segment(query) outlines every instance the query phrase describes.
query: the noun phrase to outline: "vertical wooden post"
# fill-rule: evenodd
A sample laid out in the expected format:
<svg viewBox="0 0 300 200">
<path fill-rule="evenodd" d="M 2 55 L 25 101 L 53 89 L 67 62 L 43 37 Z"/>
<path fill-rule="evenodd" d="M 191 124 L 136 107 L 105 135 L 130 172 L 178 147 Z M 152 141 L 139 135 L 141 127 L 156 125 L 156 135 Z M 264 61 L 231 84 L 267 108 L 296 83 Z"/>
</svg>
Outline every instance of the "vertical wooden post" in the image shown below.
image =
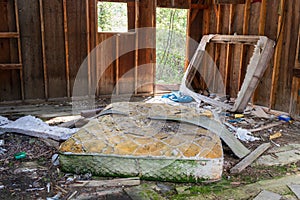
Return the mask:
<svg viewBox="0 0 300 200">
<path fill-rule="evenodd" d="M 244 16 L 243 21 L 244 19 L 243 28 L 243 35 L 247 35 L 248 34 L 249 22 L 250 14 L 251 4 L 251 0 L 246 0 L 244 11 Z M 245 61 L 245 56 L 246 50 L 245 45 L 242 45 L 241 48 L 240 60 L 239 73 L 238 87 L 240 90 L 243 80 L 243 69 Z"/>
<path fill-rule="evenodd" d="M 17 0 L 14 0 L 15 13 L 16 25 L 16 30 L 18 34 L 18 40 L 17 38 L 18 46 L 18 57 L 19 63 L 22 63 L 22 55 L 21 47 L 20 32 L 19 22 L 18 7 Z M 23 74 L 23 64 L 22 64 L 22 68 L 19 71 L 20 75 L 21 91 L 21 96 L 23 102 L 25 99 L 24 85 Z"/>
<path fill-rule="evenodd" d="M 138 35 L 139 29 L 138 31 L 139 23 L 139 0 L 135 0 L 135 61 L 134 78 L 134 94 L 137 95 L 138 79 L 138 71 L 139 55 L 138 56 L 139 49 L 138 51 L 139 43 Z"/>
<path fill-rule="evenodd" d="M 116 34 L 115 36 L 116 46 L 116 62 L 115 60 L 116 64 L 116 87 L 115 85 L 116 89 L 116 95 L 119 95 L 119 40 L 120 34 Z"/>
<path fill-rule="evenodd" d="M 226 55 L 225 72 L 225 82 L 226 94 L 229 94 L 231 90 L 230 83 L 230 75 L 231 71 L 232 57 L 231 59 L 232 51 L 232 46 L 231 44 L 227 44 L 226 49 Z M 231 4 L 230 6 L 229 23 L 228 35 L 232 34 L 232 26 L 234 15 L 234 5 Z"/>
<path fill-rule="evenodd" d="M 270 97 L 269 107 L 271 110 L 275 104 L 276 95 L 277 85 L 278 80 L 279 76 L 280 59 L 282 50 L 283 42 L 283 37 L 284 23 L 283 19 L 285 6 L 285 0 L 281 0 L 280 3 L 280 14 L 278 19 L 277 36 L 278 40 L 276 46 L 274 57 L 274 64 L 272 78 L 271 92 Z"/>
<path fill-rule="evenodd" d="M 66 68 L 66 73 L 67 91 L 67 96 L 69 99 L 71 95 L 70 88 L 70 78 L 69 61 L 69 54 L 68 37 L 68 30 L 67 13 L 67 0 L 63 0 L 63 8 L 64 24 L 64 28 L 65 46 L 65 50 Z"/>
<path fill-rule="evenodd" d="M 257 34 L 263 36 L 265 33 L 266 17 L 267 4 L 267 0 L 263 0 L 261 1 L 260 14 L 259 29 L 258 31 L 260 32 Z M 254 91 L 256 92 L 254 92 L 252 100 L 252 101 L 254 105 L 256 98 L 257 100 L 257 90 Z"/>
<path fill-rule="evenodd" d="M 187 13 L 187 19 L 186 34 L 186 50 L 185 54 L 186 54 L 185 56 L 186 58 L 185 59 L 184 70 L 185 72 L 188 67 L 189 63 L 189 56 L 190 40 L 190 28 L 189 26 L 191 22 L 191 14 L 190 16 L 191 10 L 191 0 L 188 0 L 189 9 Z"/>
<path fill-rule="evenodd" d="M 48 94 L 49 89 L 48 84 L 47 64 L 46 61 L 45 43 L 45 33 L 44 24 L 43 7 L 43 0 L 39 0 L 40 8 L 40 12 L 41 30 L 42 48 L 43 66 L 44 83 L 44 87 L 45 97 L 46 101 L 47 101 L 49 97 Z"/>
<path fill-rule="evenodd" d="M 87 70 L 88 78 L 88 96 L 92 95 L 91 94 L 91 60 L 90 55 L 89 55 L 91 51 L 90 36 L 90 22 L 89 18 L 90 20 L 89 11 L 89 0 L 86 0 L 86 27 L 87 31 L 86 35 L 87 39 L 86 37 L 87 43 L 87 68 L 88 72 Z"/>
<path fill-rule="evenodd" d="M 261 2 L 260 15 L 259 30 L 259 35 L 264 35 L 265 33 L 266 16 L 267 4 L 267 0 L 262 0 Z"/>
</svg>

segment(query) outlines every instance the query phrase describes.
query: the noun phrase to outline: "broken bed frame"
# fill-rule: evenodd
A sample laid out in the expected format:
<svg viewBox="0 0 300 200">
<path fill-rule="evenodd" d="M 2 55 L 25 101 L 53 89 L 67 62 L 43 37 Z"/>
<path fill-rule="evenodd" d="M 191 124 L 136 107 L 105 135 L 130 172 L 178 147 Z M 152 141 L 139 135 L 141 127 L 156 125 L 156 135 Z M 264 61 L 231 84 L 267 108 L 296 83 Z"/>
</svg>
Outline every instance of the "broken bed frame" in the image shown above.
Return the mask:
<svg viewBox="0 0 300 200">
<path fill-rule="evenodd" d="M 194 55 L 189 64 L 181 83 L 180 90 L 182 93 L 188 95 L 192 97 L 198 102 L 204 101 L 205 102 L 232 112 L 243 112 L 251 98 L 255 90 L 267 67 L 274 52 L 275 42 L 272 40 L 264 36 L 234 35 L 204 35 Z M 192 82 L 197 71 L 200 72 L 200 68 L 203 67 L 203 59 L 206 45 L 210 42 L 216 43 L 235 44 L 246 44 L 255 45 L 254 52 L 247 67 L 247 72 L 244 80 L 240 90 L 233 106 L 216 100 L 206 96 L 202 95 L 191 90 L 189 88 Z"/>
</svg>

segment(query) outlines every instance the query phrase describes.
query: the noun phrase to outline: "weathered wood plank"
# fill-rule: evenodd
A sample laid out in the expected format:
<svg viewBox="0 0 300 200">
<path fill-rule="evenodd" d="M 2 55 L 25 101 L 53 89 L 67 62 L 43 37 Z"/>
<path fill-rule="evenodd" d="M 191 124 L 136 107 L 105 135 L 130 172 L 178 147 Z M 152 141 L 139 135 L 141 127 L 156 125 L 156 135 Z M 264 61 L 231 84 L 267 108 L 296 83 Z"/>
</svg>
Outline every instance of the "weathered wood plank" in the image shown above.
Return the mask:
<svg viewBox="0 0 300 200">
<path fill-rule="evenodd" d="M 18 3 L 19 10 L 23 12 L 19 12 L 19 18 L 21 34 L 21 43 L 23 63 L 24 88 L 25 92 L 25 99 L 43 99 L 45 96 L 44 92 L 43 71 L 42 51 L 41 40 L 41 25 L 39 10 L 39 2 L 37 1 L 26 0 L 22 1 L 19 0 Z"/>
<path fill-rule="evenodd" d="M 230 172 L 231 174 L 235 174 L 239 173 L 252 163 L 254 161 L 268 149 L 271 145 L 270 143 L 265 143 L 263 144 L 262 144 L 258 147 L 246 157 L 232 168 L 231 167 Z"/>
<path fill-rule="evenodd" d="M 148 93 L 150 94 L 154 92 L 155 70 L 156 55 L 155 48 L 155 42 L 156 44 L 155 37 L 156 39 L 154 28 L 153 30 L 149 29 L 149 31 L 139 33 L 138 42 L 139 46 L 139 52 L 138 50 L 139 58 L 137 71 L 138 79 L 138 93 Z M 156 1 L 139 0 L 139 28 L 150 27 L 156 27 L 156 17 L 155 13 L 156 7 Z M 140 48 L 142 45 L 145 48 Z"/>
<path fill-rule="evenodd" d="M 69 55 L 70 77 L 70 82 L 71 92 L 72 94 L 72 89 L 74 85 L 74 82 L 80 67 L 87 55 L 87 44 L 86 40 L 87 36 L 86 37 L 87 32 L 86 27 L 86 2 L 84 1 L 71 0 L 67 0 L 67 8 L 68 30 L 68 39 Z M 83 96 L 88 95 L 88 77 L 87 66 L 83 72 L 82 70 L 82 78 L 77 77 L 76 81 L 81 88 L 76 95 L 81 95 Z"/>
<path fill-rule="evenodd" d="M 70 185 L 68 186 L 73 187 L 117 187 L 132 186 L 139 185 L 140 183 L 140 179 L 139 177 L 136 177 L 132 178 L 123 178 L 107 180 L 95 180 L 81 181 L 77 181 L 77 182 Z"/>
</svg>

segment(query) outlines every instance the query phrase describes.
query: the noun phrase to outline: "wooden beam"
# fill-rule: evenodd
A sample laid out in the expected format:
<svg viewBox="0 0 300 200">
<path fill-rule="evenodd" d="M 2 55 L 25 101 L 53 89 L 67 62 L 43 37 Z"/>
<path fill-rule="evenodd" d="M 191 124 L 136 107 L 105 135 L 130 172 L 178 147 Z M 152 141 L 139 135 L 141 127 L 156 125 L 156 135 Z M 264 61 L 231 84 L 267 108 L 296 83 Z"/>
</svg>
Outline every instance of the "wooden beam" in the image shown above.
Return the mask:
<svg viewBox="0 0 300 200">
<path fill-rule="evenodd" d="M 137 30 L 139 26 L 139 0 L 136 0 L 135 3 L 135 34 L 136 32 L 135 39 L 135 61 L 134 78 L 134 94 L 137 95 L 138 89 L 137 91 L 138 85 L 138 72 L 139 54 L 138 50 L 139 48 L 139 38 L 138 30 Z"/>
<path fill-rule="evenodd" d="M 17 41 L 18 43 L 18 57 L 19 63 L 23 64 L 22 59 L 21 43 L 20 34 L 19 18 L 18 9 L 18 5 L 17 0 L 14 1 L 15 11 L 16 27 L 16 28 L 18 35 Z M 20 73 L 19 78 L 20 76 L 21 90 L 21 96 L 23 102 L 25 99 L 25 91 L 24 87 L 23 72 L 23 68 L 21 65 Z"/>
<path fill-rule="evenodd" d="M 19 37 L 19 33 L 17 32 L 0 32 L 0 38 L 18 38 Z"/>
<path fill-rule="evenodd" d="M 247 35 L 248 34 L 249 22 L 250 14 L 251 4 L 251 0 L 246 0 L 246 3 L 244 9 L 244 16 L 243 21 L 244 19 L 243 28 L 243 35 Z M 243 68 L 245 64 L 245 59 L 246 49 L 244 45 L 242 45 L 241 48 L 240 60 L 239 73 L 238 88 L 240 89 L 242 84 L 244 75 L 243 72 Z"/>
<path fill-rule="evenodd" d="M 119 59 L 120 61 L 119 56 L 119 42 L 120 34 L 116 34 L 115 37 L 116 44 L 115 48 L 116 46 L 115 52 L 116 50 L 116 62 L 115 60 L 116 66 L 116 84 L 115 89 L 116 95 L 119 95 L 119 77 L 120 79 L 119 74 L 120 69 L 119 62 L 120 64 Z"/>
<path fill-rule="evenodd" d="M 265 33 L 266 18 L 267 4 L 267 0 L 262 0 L 261 3 L 260 14 L 259 29 L 259 35 L 264 35 Z"/>
<path fill-rule="evenodd" d="M 225 43 L 240 44 L 244 44 L 255 45 L 260 38 L 259 36 L 255 36 L 247 35 L 249 36 L 229 35 L 217 35 L 211 39 L 210 42 L 217 43 Z"/>
<path fill-rule="evenodd" d="M 215 0 L 215 4 L 245 4 L 245 1 L 247 0 Z"/>
<path fill-rule="evenodd" d="M 69 60 L 69 47 L 68 42 L 69 44 L 68 37 L 68 31 L 67 8 L 67 0 L 63 0 L 63 6 L 64 24 L 64 28 L 65 46 L 65 50 L 66 68 L 66 73 L 67 91 L 67 96 L 69 99 L 71 95 L 70 88 L 70 77 Z"/>
<path fill-rule="evenodd" d="M 87 31 L 86 36 L 87 48 L 87 66 L 88 82 L 88 94 L 90 97 L 91 93 L 91 60 L 90 55 L 89 55 L 91 51 L 90 34 L 90 24 L 89 7 L 89 0 L 86 0 L 86 27 Z"/>
<path fill-rule="evenodd" d="M 280 11 L 279 9 L 280 14 L 278 19 L 277 36 L 278 40 L 277 41 L 274 58 L 274 64 L 272 78 L 271 93 L 270 95 L 269 108 L 273 108 L 275 104 L 276 94 L 277 87 L 279 76 L 279 70 L 281 59 L 280 59 L 282 51 L 283 43 L 283 38 L 284 34 L 282 33 L 284 28 L 284 23 L 283 19 L 285 6 L 285 0 L 281 0 L 280 3 Z"/>
<path fill-rule="evenodd" d="M 226 47 L 226 54 L 225 71 L 225 92 L 226 94 L 230 94 L 231 89 L 230 80 L 231 69 L 232 61 L 232 46 L 231 44 L 227 44 Z M 234 5 L 230 5 L 229 22 L 229 26 L 228 33 L 229 35 L 232 34 L 232 29 L 234 14 Z"/>
<path fill-rule="evenodd" d="M 270 143 L 266 143 L 262 144 L 258 147 L 246 157 L 236 165 L 232 168 L 231 168 L 230 172 L 231 174 L 235 174 L 239 173 L 243 170 L 248 166 L 267 150 L 271 145 Z"/>
<path fill-rule="evenodd" d="M 45 99 L 47 100 L 49 98 L 48 93 L 49 89 L 48 88 L 48 80 L 47 65 L 46 60 L 45 43 L 45 29 L 44 22 L 43 5 L 43 0 L 39 0 L 40 16 L 41 26 L 41 30 L 42 48 L 43 66 L 44 84 Z"/>
</svg>

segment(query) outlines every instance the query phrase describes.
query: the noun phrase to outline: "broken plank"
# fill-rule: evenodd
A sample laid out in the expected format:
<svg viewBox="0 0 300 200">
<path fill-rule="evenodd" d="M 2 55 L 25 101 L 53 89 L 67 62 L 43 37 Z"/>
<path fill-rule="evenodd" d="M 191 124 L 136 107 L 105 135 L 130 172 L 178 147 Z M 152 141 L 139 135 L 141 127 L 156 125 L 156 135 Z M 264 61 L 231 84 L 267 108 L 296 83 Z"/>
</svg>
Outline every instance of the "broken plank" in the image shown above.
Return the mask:
<svg viewBox="0 0 300 200">
<path fill-rule="evenodd" d="M 255 115 L 257 117 L 261 118 L 265 118 L 269 119 L 270 118 L 268 114 L 266 114 L 264 110 L 262 108 L 258 106 L 257 108 L 256 106 L 252 112 L 251 110 L 251 114 Z"/>
<path fill-rule="evenodd" d="M 271 145 L 270 143 L 265 143 L 263 144 L 262 144 L 257 148 L 241 161 L 236 165 L 232 168 L 231 167 L 230 173 L 234 174 L 239 173 L 248 166 L 254 161 L 268 149 Z"/>
<path fill-rule="evenodd" d="M 135 186 L 140 184 L 140 178 L 138 177 L 135 177 L 131 178 L 124 178 L 108 180 L 94 180 L 82 181 L 78 181 L 70 185 L 70 187 L 113 187 L 130 186 Z"/>
<path fill-rule="evenodd" d="M 296 198 L 300 199 L 300 185 L 295 185 L 291 184 L 287 186 L 291 189 L 291 191 L 298 197 Z"/>
<path fill-rule="evenodd" d="M 271 128 L 279 125 L 281 125 L 285 122 L 278 122 L 270 124 L 257 128 L 248 130 L 250 132 L 256 132 Z"/>
<path fill-rule="evenodd" d="M 223 126 L 218 122 L 216 121 L 203 116 L 200 116 L 196 119 L 192 119 L 178 118 L 163 116 L 151 116 L 148 118 L 155 120 L 166 120 L 183 122 L 191 124 L 202 127 L 218 135 L 229 147 L 237 157 L 242 158 L 246 156 L 250 151 L 231 133 Z"/>
<path fill-rule="evenodd" d="M 279 200 L 281 199 L 281 195 L 265 190 L 264 190 L 258 194 L 253 200 L 271 200 L 269 199 L 275 200 Z"/>
</svg>

